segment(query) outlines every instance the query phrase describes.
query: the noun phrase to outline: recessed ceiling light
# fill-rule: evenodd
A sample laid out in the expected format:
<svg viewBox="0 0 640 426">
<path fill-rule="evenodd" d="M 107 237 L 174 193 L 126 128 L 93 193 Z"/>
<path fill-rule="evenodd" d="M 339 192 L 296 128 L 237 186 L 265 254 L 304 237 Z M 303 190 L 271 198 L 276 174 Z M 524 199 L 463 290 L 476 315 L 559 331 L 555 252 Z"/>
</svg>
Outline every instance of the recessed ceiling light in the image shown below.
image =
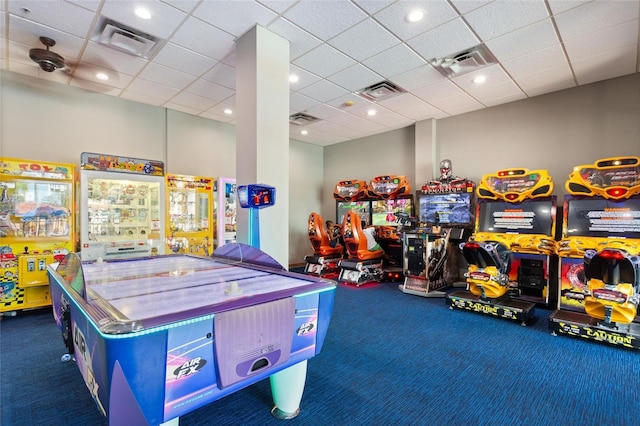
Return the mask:
<svg viewBox="0 0 640 426">
<path fill-rule="evenodd" d="M 289 77 L 289 82 L 291 83 L 295 83 L 299 81 L 299 77 L 295 74 L 291 74 Z"/>
<path fill-rule="evenodd" d="M 150 19 L 151 17 L 151 13 L 148 9 L 140 7 L 137 7 L 134 12 L 136 15 L 137 16 L 142 19 Z"/>
<path fill-rule="evenodd" d="M 473 80 L 474 83 L 479 84 L 484 83 L 486 81 L 486 77 L 483 75 L 477 75 Z"/>
<path fill-rule="evenodd" d="M 303 135 L 307 135 L 308 133 L 308 131 L 306 130 L 301 130 L 301 134 Z"/>
<path fill-rule="evenodd" d="M 224 108 L 224 113 L 228 115 L 229 115 L 233 113 L 232 109 L 228 108 L 226 108 L 225 110 Z"/>
<path fill-rule="evenodd" d="M 367 113 L 369 116 L 373 116 L 376 115 L 376 110 L 372 109 L 371 109 L 367 111 Z"/>
<path fill-rule="evenodd" d="M 406 15 L 406 21 L 412 23 L 417 22 L 423 19 L 424 17 L 424 13 L 422 10 L 416 9 L 417 10 L 413 10 Z"/>
<path fill-rule="evenodd" d="M 101 72 L 97 73 L 96 74 L 96 78 L 103 81 L 109 80 L 109 76 L 105 73 Z"/>
</svg>

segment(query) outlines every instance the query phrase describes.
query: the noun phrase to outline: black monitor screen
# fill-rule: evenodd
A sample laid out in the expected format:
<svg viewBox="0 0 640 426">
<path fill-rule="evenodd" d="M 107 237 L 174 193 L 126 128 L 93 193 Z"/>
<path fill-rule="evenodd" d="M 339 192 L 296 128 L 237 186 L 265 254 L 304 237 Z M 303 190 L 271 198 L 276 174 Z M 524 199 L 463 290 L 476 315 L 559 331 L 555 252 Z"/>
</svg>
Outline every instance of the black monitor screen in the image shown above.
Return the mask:
<svg viewBox="0 0 640 426">
<path fill-rule="evenodd" d="M 573 199 L 569 196 L 565 199 L 564 212 L 566 224 L 564 237 L 580 236 L 601 237 L 622 237 L 640 239 L 640 198 L 633 198 L 615 201 L 597 197 L 578 199 Z"/>
<path fill-rule="evenodd" d="M 473 227 L 474 221 L 474 216 L 473 193 L 466 192 L 460 193 L 447 193 L 425 194 L 419 194 L 418 205 L 419 210 L 418 215 L 419 222 L 428 225 L 438 225 L 446 227 L 454 227 L 469 228 Z"/>
<path fill-rule="evenodd" d="M 478 206 L 479 214 L 478 225 L 477 232 L 483 232 L 499 233 L 532 234 L 554 236 L 554 225 L 556 209 L 556 201 L 554 196 L 549 198 L 529 200 L 518 203 L 510 203 L 502 201 L 481 201 Z"/>
<path fill-rule="evenodd" d="M 354 211 L 360 216 L 361 220 L 364 220 L 366 225 L 371 225 L 371 201 L 337 201 L 337 224 L 342 224 L 344 219 L 345 214 L 350 211 Z"/>
<path fill-rule="evenodd" d="M 396 213 L 405 213 L 409 216 L 413 216 L 412 202 L 412 198 L 397 198 L 399 199 L 376 200 L 372 201 L 372 226 L 398 226 Z"/>
</svg>

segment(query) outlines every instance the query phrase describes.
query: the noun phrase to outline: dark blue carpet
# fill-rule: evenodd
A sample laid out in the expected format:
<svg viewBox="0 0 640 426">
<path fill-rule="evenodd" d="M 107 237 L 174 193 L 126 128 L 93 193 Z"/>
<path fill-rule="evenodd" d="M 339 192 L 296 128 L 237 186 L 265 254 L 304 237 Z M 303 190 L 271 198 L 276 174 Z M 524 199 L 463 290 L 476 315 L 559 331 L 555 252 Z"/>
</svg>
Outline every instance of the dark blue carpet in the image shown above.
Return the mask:
<svg viewBox="0 0 640 426">
<path fill-rule="evenodd" d="M 596 425 L 637 426 L 640 422 L 640 354 L 635 351 L 567 337 L 550 335 L 547 324 L 549 311 L 537 308 L 535 319 L 525 328 L 518 323 L 460 310 L 450 310 L 443 299 L 430 299 L 403 294 L 395 284 L 386 283 L 360 288 L 339 285 L 332 321 L 322 353 L 309 361 L 307 383 L 299 417 L 284 422 L 272 418 L 269 411 L 272 405 L 269 381 L 265 380 L 182 417 L 181 425 L 447 425 Z M 76 366 L 59 360 L 64 350 L 60 333 L 48 309 L 21 313 L 15 318 L 4 318 L 0 324 L 1 412 L 0 422 L 3 426 L 58 425 L 105 425 L 104 421 L 94 404 Z"/>
</svg>

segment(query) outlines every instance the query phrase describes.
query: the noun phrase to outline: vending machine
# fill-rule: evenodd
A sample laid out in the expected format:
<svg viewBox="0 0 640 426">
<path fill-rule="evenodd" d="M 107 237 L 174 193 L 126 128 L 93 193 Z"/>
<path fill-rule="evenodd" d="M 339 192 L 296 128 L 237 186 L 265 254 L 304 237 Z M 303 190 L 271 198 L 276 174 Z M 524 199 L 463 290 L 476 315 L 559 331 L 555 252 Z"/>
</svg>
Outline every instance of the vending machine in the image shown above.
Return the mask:
<svg viewBox="0 0 640 426">
<path fill-rule="evenodd" d="M 237 195 L 236 180 L 231 178 L 217 178 L 214 184 L 214 208 L 216 223 L 215 244 L 216 248 L 228 243 L 236 241 L 236 201 Z"/>
<path fill-rule="evenodd" d="M 67 253 L 75 251 L 74 208 L 74 182 L 75 166 L 71 164 L 53 163 L 41 161 L 6 158 L 0 158 L 0 172 L 2 176 L 0 183 L 0 311 L 1 315 L 14 314 L 19 310 L 43 307 L 51 304 L 47 271 L 47 265 L 63 258 Z"/>
<path fill-rule="evenodd" d="M 169 253 L 184 253 L 208 256 L 212 253 L 214 228 L 213 213 L 213 191 L 214 179 L 210 177 L 177 175 L 173 174 L 166 174 L 166 197 L 167 201 L 166 220 L 167 227 L 166 232 L 167 237 L 165 251 Z"/>
<path fill-rule="evenodd" d="M 81 158 L 80 185 L 80 253 L 82 260 L 87 261 L 149 256 L 165 253 L 165 183 L 164 162 L 93 153 L 82 153 Z"/>
</svg>

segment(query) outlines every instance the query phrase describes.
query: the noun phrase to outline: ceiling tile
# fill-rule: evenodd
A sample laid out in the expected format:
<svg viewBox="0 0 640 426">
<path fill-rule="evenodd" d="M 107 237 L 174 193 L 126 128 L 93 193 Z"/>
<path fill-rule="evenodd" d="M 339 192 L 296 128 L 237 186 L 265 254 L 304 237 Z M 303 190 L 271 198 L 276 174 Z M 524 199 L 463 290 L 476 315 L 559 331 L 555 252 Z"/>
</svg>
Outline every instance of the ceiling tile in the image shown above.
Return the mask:
<svg viewBox="0 0 640 426">
<path fill-rule="evenodd" d="M 346 113 L 335 107 L 332 107 L 325 104 L 319 104 L 314 106 L 307 109 L 306 112 L 311 115 L 318 118 L 323 119 L 327 119 L 338 115 Z"/>
<path fill-rule="evenodd" d="M 500 61 L 505 61 L 512 58 L 527 54 L 561 43 L 550 20 L 544 20 L 514 31 L 486 42 L 486 45 L 496 58 Z"/>
<path fill-rule="evenodd" d="M 282 13 L 294 4 L 297 0 L 258 0 L 258 2 L 262 4 L 280 15 Z"/>
<path fill-rule="evenodd" d="M 148 60 L 130 55 L 95 42 L 88 42 L 81 59 L 91 64 L 111 70 L 118 70 L 126 74 L 135 75 L 141 71 L 149 62 Z"/>
<path fill-rule="evenodd" d="M 184 91 L 179 93 L 170 100 L 170 103 L 174 103 L 191 108 L 199 112 L 204 111 L 210 108 L 218 102 L 208 97 L 200 96 L 196 94 L 191 92 Z"/>
<path fill-rule="evenodd" d="M 183 90 L 186 92 L 199 95 L 206 98 L 219 102 L 228 98 L 234 94 L 234 90 L 203 79 L 199 79 Z"/>
<path fill-rule="evenodd" d="M 418 121 L 433 118 L 442 118 L 448 115 L 410 93 L 405 93 L 377 103 L 389 109 L 399 111 L 405 116 L 413 120 Z"/>
<path fill-rule="evenodd" d="M 60 31 L 83 38 L 88 34 L 93 17 L 93 12 L 86 9 L 67 2 L 34 0 L 8 2 L 7 11 L 11 14 L 42 25 L 55 28 Z M 28 8 L 28 12 L 24 11 Z"/>
<path fill-rule="evenodd" d="M 564 44 L 568 56 L 571 61 L 578 61 L 610 51 L 620 49 L 629 46 L 633 49 L 638 42 L 630 43 L 638 36 L 638 20 L 629 21 L 594 32 L 588 34 L 582 37 L 567 40 Z"/>
<path fill-rule="evenodd" d="M 465 14 L 482 6 L 488 3 L 493 0 L 450 0 L 453 5 L 460 13 Z"/>
<path fill-rule="evenodd" d="M 361 61 L 391 47 L 400 43 L 400 40 L 385 29 L 379 24 L 372 20 L 368 19 L 361 22 L 335 37 L 329 40 L 329 44 L 358 61 Z"/>
<path fill-rule="evenodd" d="M 408 40 L 407 44 L 411 47 L 426 60 L 429 61 L 438 57 L 443 57 L 477 45 L 479 41 L 473 33 L 461 19 L 456 19 L 434 29 Z"/>
<path fill-rule="evenodd" d="M 573 62 L 572 64 L 577 80 L 580 85 L 587 84 L 606 79 L 609 79 L 633 73 L 635 71 L 637 58 L 637 50 L 636 46 L 628 46 L 623 48 L 611 51 L 582 60 Z"/>
<path fill-rule="evenodd" d="M 208 23 L 217 27 L 237 37 L 241 36 L 257 24 L 265 27 L 278 15 L 259 3 L 247 1 L 203 1 L 193 13 L 193 15 Z"/>
<path fill-rule="evenodd" d="M 399 1 L 374 14 L 374 18 L 386 28 L 403 39 L 409 39 L 441 25 L 458 17 L 455 11 L 446 1 Z M 423 20 L 414 23 L 410 23 L 405 20 L 408 13 L 415 9 L 420 9 L 425 12 L 425 16 Z"/>
<path fill-rule="evenodd" d="M 218 61 L 196 53 L 171 43 L 167 43 L 156 55 L 153 59 L 153 62 L 171 68 L 196 76 L 200 76 L 213 67 Z"/>
<path fill-rule="evenodd" d="M 160 106 L 167 100 L 139 93 L 134 92 L 129 90 L 125 90 L 127 91 L 122 92 L 119 97 L 125 99 L 149 105 Z"/>
<path fill-rule="evenodd" d="M 306 111 L 307 109 L 316 105 L 320 102 L 319 101 L 303 94 L 299 93 L 291 93 L 290 98 L 290 102 L 289 106 L 290 110 L 294 112 L 293 113 Z"/>
<path fill-rule="evenodd" d="M 202 75 L 202 79 L 212 82 L 231 89 L 235 89 L 236 85 L 235 72 L 235 68 L 232 67 L 223 63 L 219 62 L 209 71 Z"/>
<path fill-rule="evenodd" d="M 180 25 L 187 16 L 184 12 L 160 1 L 138 0 L 134 2 L 127 0 L 111 0 L 103 2 L 101 13 L 103 16 L 125 25 L 135 30 L 166 40 Z M 151 12 L 152 18 L 147 20 L 140 18 L 134 14 L 134 6 L 143 6 Z"/>
<path fill-rule="evenodd" d="M 399 44 L 372 57 L 361 62 L 375 72 L 387 78 L 403 73 L 421 66 L 425 65 L 427 62 L 404 44 Z"/>
<path fill-rule="evenodd" d="M 308 52 L 321 44 L 321 40 L 287 20 L 282 18 L 279 18 L 269 25 L 268 29 L 274 33 L 284 38 L 290 42 L 290 58 L 293 60 Z"/>
<path fill-rule="evenodd" d="M 638 1 L 592 1 L 557 15 L 555 19 L 561 37 L 565 41 L 581 37 L 589 33 L 594 32 L 619 23 L 638 18 L 639 14 Z"/>
<path fill-rule="evenodd" d="M 350 91 L 357 91 L 371 85 L 385 80 L 383 77 L 360 64 L 356 64 L 328 77 L 328 80 Z M 334 96 L 327 99 L 332 99 L 338 96 Z"/>
<path fill-rule="evenodd" d="M 339 0 L 326 0 L 322 1 L 312 0 L 301 0 L 283 14 L 284 17 L 324 41 L 328 40 L 346 30 L 352 26 L 368 17 L 363 11 L 356 7 L 353 3 Z"/>
<path fill-rule="evenodd" d="M 434 84 L 445 80 L 445 77 L 429 65 L 425 65 L 393 77 L 392 81 L 407 91 L 413 91 L 416 89 Z"/>
<path fill-rule="evenodd" d="M 301 89 L 322 79 L 320 77 L 313 74 L 301 68 L 294 65 L 290 65 L 290 75 L 295 75 L 298 77 L 298 81 L 294 83 L 290 83 L 290 89 L 296 91 Z"/>
<path fill-rule="evenodd" d="M 326 77 L 344 69 L 356 63 L 355 61 L 332 47 L 324 44 L 297 59 L 293 61 L 293 64 L 306 70 L 314 70 L 314 73 L 322 77 Z"/>
<path fill-rule="evenodd" d="M 327 80 L 321 80 L 300 90 L 299 93 L 321 102 L 326 102 L 349 93 L 349 91 Z"/>
<path fill-rule="evenodd" d="M 509 74 L 513 77 L 517 77 L 542 71 L 546 69 L 554 69 L 560 65 L 564 65 L 568 71 L 569 68 L 562 46 L 558 44 L 532 53 L 504 61 L 502 64 Z M 563 80 L 566 76 L 562 76 Z"/>
<path fill-rule="evenodd" d="M 546 18 L 549 16 L 545 6 L 544 2 L 537 0 L 521 0 L 517 1 L 507 0 L 497 0 L 484 6 L 467 13 L 464 17 L 483 41 L 487 41 L 515 30 Z"/>
<path fill-rule="evenodd" d="M 181 90 L 193 81 L 194 77 L 190 75 L 168 67 L 154 63 L 150 63 L 138 76 L 142 79 L 157 83 L 167 87 L 171 87 L 175 90 Z"/>
<path fill-rule="evenodd" d="M 397 0 L 352 0 L 357 6 L 361 8 L 370 15 L 372 15 L 384 8 L 394 3 Z"/>
<path fill-rule="evenodd" d="M 219 60 L 227 56 L 235 47 L 234 37 L 230 34 L 204 22 L 194 17 L 189 17 L 181 27 L 171 37 L 170 42 L 205 56 Z"/>
<path fill-rule="evenodd" d="M 541 69 L 535 69 L 533 72 L 516 76 L 515 80 L 519 87 L 529 96 L 535 96 L 540 94 L 558 90 L 562 90 L 571 87 L 575 87 L 576 85 L 572 72 L 567 63 L 560 63 L 554 67 Z"/>
</svg>

